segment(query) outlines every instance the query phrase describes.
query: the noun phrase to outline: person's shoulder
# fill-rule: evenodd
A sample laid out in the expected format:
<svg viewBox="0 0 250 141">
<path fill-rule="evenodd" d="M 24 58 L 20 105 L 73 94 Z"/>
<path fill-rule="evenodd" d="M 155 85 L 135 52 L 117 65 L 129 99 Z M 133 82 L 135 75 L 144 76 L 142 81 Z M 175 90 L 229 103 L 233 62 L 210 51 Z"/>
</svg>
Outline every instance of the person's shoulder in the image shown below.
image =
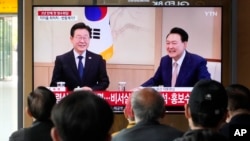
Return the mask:
<svg viewBox="0 0 250 141">
<path fill-rule="evenodd" d="M 207 60 L 205 58 L 197 54 L 191 53 L 187 51 L 186 50 L 186 54 L 188 58 L 191 58 L 195 60 Z"/>
<path fill-rule="evenodd" d="M 229 137 L 229 123 L 225 123 L 220 129 L 219 127 L 219 132 L 223 135 L 227 137 Z"/>
<path fill-rule="evenodd" d="M 199 58 L 203 58 L 203 57 L 197 54 L 186 51 L 186 55 Z"/>
<path fill-rule="evenodd" d="M 250 123 L 250 114 L 240 114 L 233 116 L 230 121 L 229 124 L 245 124 L 249 125 Z"/>
<path fill-rule="evenodd" d="M 117 134 L 121 132 L 119 131 L 115 131 L 117 132 L 114 132 L 111 134 L 112 136 L 113 137 L 117 135 Z"/>
<path fill-rule="evenodd" d="M 168 62 L 172 62 L 172 58 L 168 55 L 164 55 L 166 56 L 161 57 L 161 62 L 164 63 Z"/>
<path fill-rule="evenodd" d="M 73 50 L 71 50 L 69 51 L 64 53 L 56 56 L 58 58 L 62 58 L 68 56 L 73 55 Z"/>
<path fill-rule="evenodd" d="M 125 128 L 121 130 L 120 131 L 115 133 L 116 134 L 112 134 L 112 141 L 115 141 L 122 140 L 129 135 L 126 134 L 130 133 L 130 128 Z"/>
<path fill-rule="evenodd" d="M 103 60 L 102 56 L 98 54 L 88 50 L 86 52 L 86 57 L 89 59 L 102 60 Z"/>
<path fill-rule="evenodd" d="M 53 122 L 49 119 L 47 120 L 39 121 L 35 121 L 31 127 L 28 128 L 32 130 L 35 129 L 50 129 L 54 126 Z"/>
<path fill-rule="evenodd" d="M 86 55 L 96 56 L 100 57 L 102 56 L 98 54 L 88 50 L 86 50 Z"/>
<path fill-rule="evenodd" d="M 184 132 L 174 127 L 168 125 L 162 124 L 159 125 L 163 127 L 161 128 L 163 128 L 169 132 L 170 133 L 174 133 L 178 135 L 178 136 L 182 136 L 184 133 Z"/>
<path fill-rule="evenodd" d="M 200 130 L 191 130 L 186 132 L 183 136 L 184 137 L 177 138 L 173 141 L 195 141 L 199 140 L 206 141 L 214 141 L 212 140 L 216 141 L 218 140 L 223 141 L 227 141 L 228 139 L 224 136 L 221 134 L 217 132 L 215 132 L 211 130 L 208 130 L 202 129 Z"/>
<path fill-rule="evenodd" d="M 26 128 L 22 128 L 12 133 L 9 138 L 9 141 L 20 141 L 24 140 L 24 134 L 26 133 L 27 129 Z"/>
<path fill-rule="evenodd" d="M 228 128 L 229 128 L 230 123 L 229 125 L 229 123 L 225 123 L 218 129 L 220 130 L 224 130 Z"/>
<path fill-rule="evenodd" d="M 192 141 L 191 138 L 183 137 L 179 137 L 173 140 L 174 141 Z"/>
<path fill-rule="evenodd" d="M 204 131 L 202 135 L 203 135 L 204 139 L 208 139 L 209 141 L 212 140 L 226 141 L 229 139 L 227 137 L 218 132 L 216 132 L 210 131 L 212 132 L 208 131 Z"/>
<path fill-rule="evenodd" d="M 162 56 L 161 59 L 168 59 L 172 60 L 172 58 L 168 55 L 164 55 L 166 56 Z"/>
</svg>

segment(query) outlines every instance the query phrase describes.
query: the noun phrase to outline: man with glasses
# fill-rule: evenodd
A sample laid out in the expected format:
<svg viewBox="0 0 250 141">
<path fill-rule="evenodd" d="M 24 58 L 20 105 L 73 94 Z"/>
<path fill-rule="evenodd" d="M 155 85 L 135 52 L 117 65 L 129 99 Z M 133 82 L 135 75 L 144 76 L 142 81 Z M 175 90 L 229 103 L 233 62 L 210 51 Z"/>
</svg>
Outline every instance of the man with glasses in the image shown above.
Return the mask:
<svg viewBox="0 0 250 141">
<path fill-rule="evenodd" d="M 57 56 L 55 62 L 52 78 L 50 86 L 56 86 L 58 82 L 65 82 L 66 88 L 70 91 L 74 90 L 75 88 L 79 88 L 83 90 L 95 91 L 96 90 L 105 90 L 109 85 L 109 78 L 107 74 L 106 67 L 106 63 L 102 56 L 94 53 L 87 50 L 89 46 L 91 35 L 91 28 L 83 22 L 81 22 L 73 25 L 70 32 L 70 40 L 73 46 L 73 49 L 66 53 L 62 55 Z"/>
</svg>

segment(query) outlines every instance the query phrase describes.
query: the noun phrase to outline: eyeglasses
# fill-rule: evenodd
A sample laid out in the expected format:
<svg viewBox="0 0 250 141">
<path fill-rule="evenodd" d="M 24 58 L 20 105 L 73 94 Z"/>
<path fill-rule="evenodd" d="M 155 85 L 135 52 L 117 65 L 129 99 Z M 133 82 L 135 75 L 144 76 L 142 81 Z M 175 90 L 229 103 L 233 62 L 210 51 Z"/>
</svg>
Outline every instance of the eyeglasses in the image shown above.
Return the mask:
<svg viewBox="0 0 250 141">
<path fill-rule="evenodd" d="M 89 37 L 87 36 L 75 36 L 74 38 L 79 41 L 84 40 L 84 41 L 89 40 Z"/>
</svg>

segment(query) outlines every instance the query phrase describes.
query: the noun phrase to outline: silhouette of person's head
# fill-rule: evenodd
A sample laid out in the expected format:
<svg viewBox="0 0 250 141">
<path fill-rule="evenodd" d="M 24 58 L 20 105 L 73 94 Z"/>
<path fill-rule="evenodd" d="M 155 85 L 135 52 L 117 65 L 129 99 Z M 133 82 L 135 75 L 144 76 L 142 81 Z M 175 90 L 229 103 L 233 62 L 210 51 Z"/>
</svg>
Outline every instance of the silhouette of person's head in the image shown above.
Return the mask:
<svg viewBox="0 0 250 141">
<path fill-rule="evenodd" d="M 218 128 L 219 125 L 225 120 L 227 112 L 228 97 L 226 91 L 224 87 L 221 83 L 214 80 L 199 80 L 195 85 L 192 91 L 191 92 L 188 104 L 185 109 L 186 115 L 190 120 L 188 121 L 192 121 L 192 125 L 195 127 L 210 128 Z"/>
<path fill-rule="evenodd" d="M 67 141 L 78 141 L 82 140 L 97 141 L 106 141 L 110 139 L 109 131 L 113 123 L 114 117 L 113 112 L 109 104 L 102 98 L 90 91 L 75 91 L 64 98 L 53 108 L 52 115 L 52 120 L 55 125 L 55 127 L 51 130 L 51 134 L 54 141 L 60 141 L 58 140 Z"/>
<path fill-rule="evenodd" d="M 131 99 L 132 103 L 132 107 L 135 117 L 136 122 L 142 121 L 143 120 L 147 121 L 154 120 L 158 120 L 158 119 L 163 117 L 165 113 L 165 103 L 164 99 L 161 94 L 154 89 L 152 88 L 144 88 L 138 91 L 135 91 L 132 95 Z"/>
<path fill-rule="evenodd" d="M 51 113 L 53 107 L 56 103 L 56 98 L 53 92 L 51 91 L 47 88 L 43 86 L 38 86 L 34 91 L 30 92 L 30 93 L 27 99 L 27 109 L 26 109 L 28 114 L 34 118 L 39 121 L 44 121 L 50 119 Z"/>
</svg>

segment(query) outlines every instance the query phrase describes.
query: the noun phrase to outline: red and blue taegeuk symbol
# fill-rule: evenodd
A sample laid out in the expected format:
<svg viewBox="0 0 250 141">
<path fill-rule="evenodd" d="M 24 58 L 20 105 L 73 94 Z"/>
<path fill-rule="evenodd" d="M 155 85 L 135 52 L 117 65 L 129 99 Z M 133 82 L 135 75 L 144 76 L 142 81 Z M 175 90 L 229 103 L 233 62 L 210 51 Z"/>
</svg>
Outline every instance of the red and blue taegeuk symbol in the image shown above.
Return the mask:
<svg viewBox="0 0 250 141">
<path fill-rule="evenodd" d="M 107 7 L 85 7 L 85 11 L 84 11 L 86 19 L 90 21 L 99 21 L 101 20 L 106 16 L 107 12 Z"/>
</svg>

